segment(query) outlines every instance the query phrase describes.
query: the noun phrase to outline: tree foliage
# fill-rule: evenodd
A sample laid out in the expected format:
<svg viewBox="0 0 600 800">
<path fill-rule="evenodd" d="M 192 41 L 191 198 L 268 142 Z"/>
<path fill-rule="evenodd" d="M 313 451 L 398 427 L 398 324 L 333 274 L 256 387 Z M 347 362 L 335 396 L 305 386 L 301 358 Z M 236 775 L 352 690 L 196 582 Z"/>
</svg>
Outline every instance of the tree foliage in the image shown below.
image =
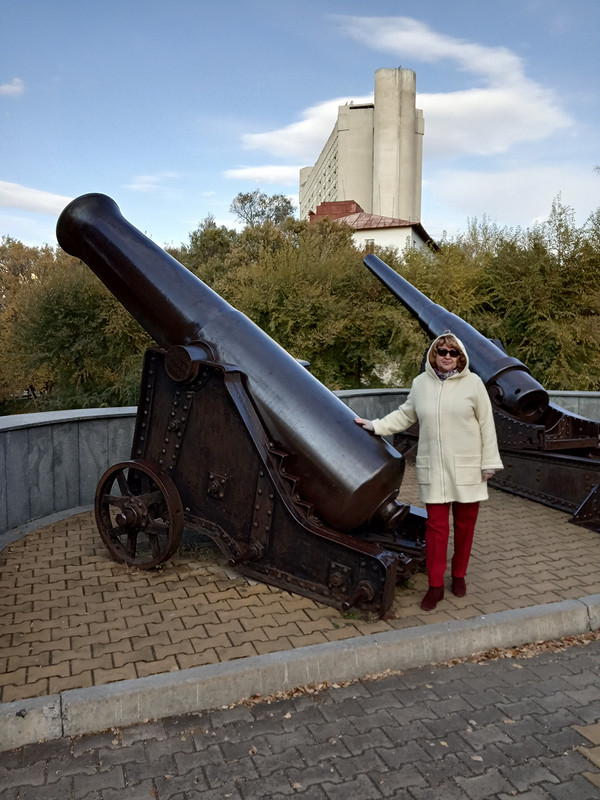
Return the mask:
<svg viewBox="0 0 600 800">
<path fill-rule="evenodd" d="M 169 251 L 225 299 L 248 316 L 294 356 L 309 361 L 314 374 L 332 389 L 389 385 L 406 386 L 418 372 L 428 340 L 416 321 L 364 266 L 348 227 L 326 219 L 312 224 L 292 218 L 276 195 L 271 206 L 281 208 L 281 215 L 256 214 L 240 232 L 217 224 L 209 215 L 190 233 L 188 242 Z M 528 229 L 500 229 L 485 219 L 468 221 L 465 233 L 444 239 L 438 251 L 379 249 L 376 253 L 425 295 L 475 326 L 485 336 L 502 340 L 509 354 L 522 360 L 547 389 L 600 390 L 600 209 L 581 228 L 575 224 L 573 211 L 557 198 L 546 221 Z M 28 247 L 6 236 L 0 244 L 0 412 L 53 408 L 128 405 L 137 402 L 142 353 L 151 340 L 86 266 L 57 249 Z M 258 191 L 239 198 L 265 207 Z M 20 399 L 27 390 L 32 397 L 25 402 Z"/>
<path fill-rule="evenodd" d="M 313 374 L 334 390 L 363 385 L 382 385 L 376 369 L 386 358 L 385 354 L 400 316 L 397 306 L 381 286 L 372 279 L 361 263 L 361 256 L 353 245 L 350 228 L 325 220 L 316 224 L 296 223 L 276 231 L 268 224 L 254 230 L 252 243 L 245 241 L 252 258 L 242 258 L 239 251 L 237 264 L 219 285 L 222 295 L 245 313 L 295 357 L 309 360 Z"/>
<path fill-rule="evenodd" d="M 597 214 L 592 216 L 582 229 L 576 227 L 572 210 L 555 200 L 548 220 L 528 231 L 520 231 L 504 239 L 487 271 L 482 289 L 486 305 L 486 315 L 496 335 L 504 341 L 509 352 L 527 364 L 533 375 L 549 389 L 600 390 L 600 250 L 597 237 Z"/>
<path fill-rule="evenodd" d="M 43 278 L 47 271 L 54 261 L 54 251 L 48 245 L 40 248 L 26 246 L 11 237 L 4 236 L 0 242 L 0 311 L 4 311 L 21 288 L 33 281 Z"/>
<path fill-rule="evenodd" d="M 575 223 L 573 210 L 556 198 L 547 221 L 526 230 L 498 229 L 486 223 L 470 222 L 468 233 L 442 245 L 440 252 L 431 257 L 415 252 L 407 254 L 403 275 L 433 300 L 466 320 L 487 337 L 501 340 L 509 354 L 521 360 L 547 389 L 600 390 L 600 212 L 594 213 L 580 229 Z"/>
<path fill-rule="evenodd" d="M 0 398 L 4 413 L 60 408 L 131 405 L 137 402 L 142 352 L 150 340 L 140 327 L 86 266 L 57 249 L 52 265 L 42 274 L 27 282 L 11 295 L 9 303 L 3 311 L 0 341 L 5 356 L 0 366 Z M 25 390 L 31 399 L 23 409 L 21 400 Z"/>
<path fill-rule="evenodd" d="M 255 188 L 252 192 L 239 193 L 231 203 L 230 210 L 242 224 L 249 226 L 259 225 L 267 222 L 271 222 L 276 225 L 282 224 L 285 220 L 293 216 L 294 210 L 293 204 L 285 195 L 279 194 L 269 196 Z"/>
<path fill-rule="evenodd" d="M 189 234 L 188 244 L 184 245 L 177 251 L 170 250 L 171 254 L 187 267 L 191 271 L 211 286 L 220 276 L 224 268 L 225 260 L 238 241 L 239 235 L 236 231 L 225 226 L 217 226 L 213 217 L 209 215 L 199 223 L 198 227 Z"/>
</svg>

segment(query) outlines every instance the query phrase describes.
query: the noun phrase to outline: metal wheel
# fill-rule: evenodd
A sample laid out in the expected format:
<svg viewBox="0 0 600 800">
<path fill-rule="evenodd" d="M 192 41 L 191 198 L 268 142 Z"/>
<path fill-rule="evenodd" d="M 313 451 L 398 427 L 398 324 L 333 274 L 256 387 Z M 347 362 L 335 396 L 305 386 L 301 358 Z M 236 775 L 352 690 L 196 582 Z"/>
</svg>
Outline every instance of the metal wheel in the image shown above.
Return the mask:
<svg viewBox="0 0 600 800">
<path fill-rule="evenodd" d="M 184 518 L 183 507 L 176 487 L 171 478 L 159 471 L 152 463 L 143 461 L 120 462 L 108 469 L 102 477 L 96 490 L 95 505 L 96 522 L 101 537 L 113 559 L 143 569 L 150 569 L 165 561 L 174 554 L 181 542 Z"/>
</svg>

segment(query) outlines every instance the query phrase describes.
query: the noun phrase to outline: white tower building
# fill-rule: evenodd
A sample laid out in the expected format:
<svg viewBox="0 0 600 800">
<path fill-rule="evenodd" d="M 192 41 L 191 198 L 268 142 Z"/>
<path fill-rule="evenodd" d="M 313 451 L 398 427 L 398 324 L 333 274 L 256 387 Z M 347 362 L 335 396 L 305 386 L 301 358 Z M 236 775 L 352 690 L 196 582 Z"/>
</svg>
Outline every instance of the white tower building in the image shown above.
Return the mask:
<svg viewBox="0 0 600 800">
<path fill-rule="evenodd" d="M 339 108 L 336 124 L 315 165 L 301 169 L 299 200 L 301 218 L 307 218 L 322 202 L 354 201 L 367 213 L 400 219 L 415 223 L 421 222 L 422 146 L 424 130 L 423 112 L 416 108 L 416 75 L 411 69 L 385 69 L 375 71 L 374 103 L 357 105 L 350 103 Z"/>
</svg>

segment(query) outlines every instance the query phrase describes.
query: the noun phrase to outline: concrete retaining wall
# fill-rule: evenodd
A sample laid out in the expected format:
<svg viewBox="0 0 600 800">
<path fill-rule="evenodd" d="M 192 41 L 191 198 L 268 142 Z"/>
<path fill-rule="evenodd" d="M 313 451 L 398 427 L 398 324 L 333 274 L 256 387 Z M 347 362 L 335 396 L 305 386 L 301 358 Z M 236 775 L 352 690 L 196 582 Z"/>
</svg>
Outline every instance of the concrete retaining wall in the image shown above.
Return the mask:
<svg viewBox="0 0 600 800">
<path fill-rule="evenodd" d="M 590 419 L 600 420 L 600 392 L 553 391 L 550 391 L 549 394 L 551 402 L 571 412 Z"/>
<path fill-rule="evenodd" d="M 31 521 L 69 509 L 92 504 L 99 479 L 108 466 L 129 458 L 136 413 L 135 407 L 64 411 L 0 417 L 0 533 L 12 530 Z"/>
<path fill-rule="evenodd" d="M 359 390 L 346 390 L 335 393 L 359 415 L 369 419 L 383 416 L 396 408 L 405 400 L 409 390 L 398 388 L 399 389 Z M 600 420 L 600 392 L 554 391 L 549 391 L 550 401 L 568 411 L 590 419 Z"/>
<path fill-rule="evenodd" d="M 0 534 L 13 531 L 37 519 L 72 509 L 93 504 L 96 486 L 104 471 L 117 462 L 129 459 L 135 421 L 136 407 L 63 411 L 0 417 Z M 348 390 L 335 393 L 358 415 L 367 418 L 381 417 L 405 401 L 408 389 L 383 389 L 379 390 Z M 594 419 L 600 419 L 600 393 L 550 392 L 551 400 L 571 412 Z"/>
</svg>

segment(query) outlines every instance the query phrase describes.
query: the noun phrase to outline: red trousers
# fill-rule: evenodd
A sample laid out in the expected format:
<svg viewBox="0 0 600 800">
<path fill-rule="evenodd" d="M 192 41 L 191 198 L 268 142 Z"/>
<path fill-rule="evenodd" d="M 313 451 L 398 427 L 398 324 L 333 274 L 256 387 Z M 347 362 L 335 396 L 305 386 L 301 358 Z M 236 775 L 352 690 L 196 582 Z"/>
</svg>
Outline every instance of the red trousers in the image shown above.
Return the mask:
<svg viewBox="0 0 600 800">
<path fill-rule="evenodd" d="M 444 575 L 447 565 L 447 555 L 449 536 L 449 512 L 452 505 L 454 536 L 454 553 L 452 559 L 452 576 L 465 578 L 470 555 L 479 507 L 479 502 L 467 503 L 454 502 L 441 504 L 426 504 L 428 516 L 425 533 L 426 541 L 426 567 L 430 586 L 444 586 Z"/>
</svg>

